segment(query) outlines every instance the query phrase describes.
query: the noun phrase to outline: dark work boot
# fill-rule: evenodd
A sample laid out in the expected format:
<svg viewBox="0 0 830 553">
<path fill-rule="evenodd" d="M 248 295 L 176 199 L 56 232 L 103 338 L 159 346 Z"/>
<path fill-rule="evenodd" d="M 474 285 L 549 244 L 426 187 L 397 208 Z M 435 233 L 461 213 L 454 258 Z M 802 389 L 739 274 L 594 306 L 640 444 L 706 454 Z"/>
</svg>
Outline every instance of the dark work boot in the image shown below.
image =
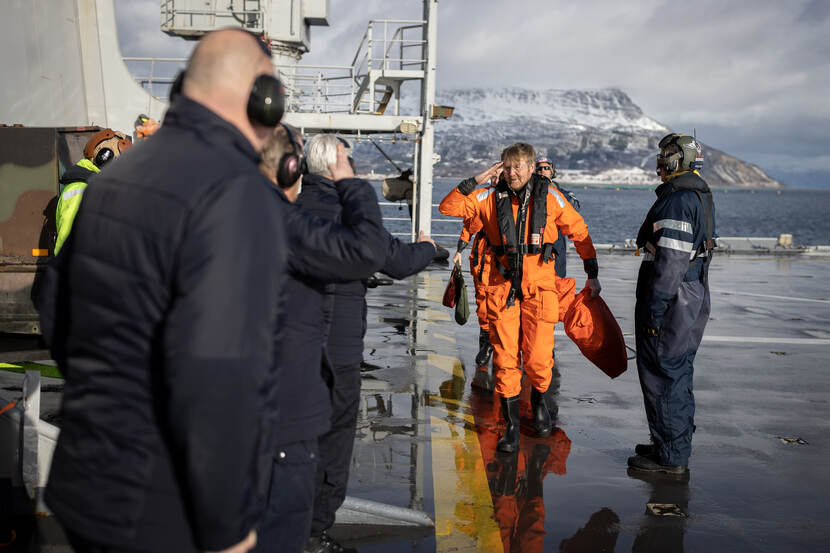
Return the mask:
<svg viewBox="0 0 830 553">
<path fill-rule="evenodd" d="M 341 545 L 324 531 L 320 536 L 312 536 L 307 543 L 302 553 L 357 553 L 356 548 L 346 547 Z"/>
<path fill-rule="evenodd" d="M 653 443 L 641 443 L 635 445 L 635 453 L 640 456 L 649 457 L 653 457 L 657 450 Z"/>
<path fill-rule="evenodd" d="M 483 366 L 488 364 L 493 352 L 493 348 L 490 342 L 489 334 L 480 329 L 479 340 L 479 351 L 476 356 L 475 361 L 477 366 Z"/>
<path fill-rule="evenodd" d="M 538 437 L 545 437 L 551 434 L 552 428 L 552 422 L 548 408 L 544 399 L 544 393 L 532 388 L 531 391 L 531 408 L 533 416 L 533 426 Z"/>
<path fill-rule="evenodd" d="M 501 397 L 501 407 L 503 416 L 506 422 L 506 426 L 504 434 L 498 441 L 497 450 L 510 453 L 517 450 L 519 446 L 520 434 L 519 395 L 508 398 Z"/>
<path fill-rule="evenodd" d="M 653 457 L 647 457 L 639 455 L 628 458 L 628 466 L 632 469 L 647 472 L 660 472 L 673 475 L 684 474 L 688 469 L 686 465 L 662 465 Z"/>
</svg>

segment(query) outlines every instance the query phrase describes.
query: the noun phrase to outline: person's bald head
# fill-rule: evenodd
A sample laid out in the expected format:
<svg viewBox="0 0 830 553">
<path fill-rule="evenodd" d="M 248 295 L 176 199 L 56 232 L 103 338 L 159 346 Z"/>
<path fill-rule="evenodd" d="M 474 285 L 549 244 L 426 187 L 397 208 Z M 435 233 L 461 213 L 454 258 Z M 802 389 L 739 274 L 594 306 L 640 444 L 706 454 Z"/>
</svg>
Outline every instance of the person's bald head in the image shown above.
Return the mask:
<svg viewBox="0 0 830 553">
<path fill-rule="evenodd" d="M 236 126 L 258 150 L 271 130 L 257 125 L 252 125 L 247 116 L 247 101 L 254 81 L 259 75 L 266 74 L 273 75 L 273 66 L 270 58 L 265 52 L 257 37 L 239 29 L 223 29 L 206 34 L 200 41 L 189 59 L 182 87 L 182 94 L 204 105 Z"/>
</svg>

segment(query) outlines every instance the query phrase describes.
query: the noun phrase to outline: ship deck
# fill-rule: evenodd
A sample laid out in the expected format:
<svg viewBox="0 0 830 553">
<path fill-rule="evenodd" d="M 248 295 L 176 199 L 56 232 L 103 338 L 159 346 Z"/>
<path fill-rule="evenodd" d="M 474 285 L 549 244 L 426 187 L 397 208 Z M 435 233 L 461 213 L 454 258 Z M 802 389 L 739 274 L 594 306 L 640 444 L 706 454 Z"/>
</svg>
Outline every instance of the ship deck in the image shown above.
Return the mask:
<svg viewBox="0 0 830 553">
<path fill-rule="evenodd" d="M 361 404 L 348 495 L 424 511 L 435 521 L 435 528 L 417 529 L 338 523 L 331 533 L 362 553 L 536 551 L 735 552 L 825 551 L 830 538 L 830 439 L 830 257 L 719 256 L 711 268 L 712 314 L 695 364 L 696 430 L 689 473 L 683 477 L 647 477 L 627 470 L 626 461 L 635 443 L 647 440 L 647 427 L 634 360 L 625 373 L 613 381 L 583 358 L 573 343 L 557 328 L 556 428 L 550 437 L 538 438 L 523 425 L 520 452 L 512 456 L 494 452 L 502 423 L 488 370 L 474 364 L 478 332 L 474 314 L 466 325 L 458 326 L 440 302 L 449 271 L 437 265 L 412 278 L 370 290 Z M 599 255 L 602 294 L 619 321 L 629 346 L 633 347 L 633 302 L 638 258 L 630 255 Z M 46 551 L 61 551 L 59 536 L 41 522 L 32 537 Z M 568 261 L 573 274 L 581 274 L 581 263 L 574 257 Z"/>
</svg>

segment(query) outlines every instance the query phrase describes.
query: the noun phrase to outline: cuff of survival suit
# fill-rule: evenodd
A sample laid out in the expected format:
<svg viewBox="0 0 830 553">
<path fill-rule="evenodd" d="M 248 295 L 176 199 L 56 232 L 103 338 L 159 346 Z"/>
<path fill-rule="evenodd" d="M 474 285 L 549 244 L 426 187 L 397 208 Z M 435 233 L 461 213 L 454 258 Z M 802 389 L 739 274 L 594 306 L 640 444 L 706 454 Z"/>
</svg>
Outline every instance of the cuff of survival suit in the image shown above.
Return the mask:
<svg viewBox="0 0 830 553">
<path fill-rule="evenodd" d="M 457 253 L 461 253 L 467 246 L 469 242 L 459 239 L 457 243 Z"/>
<path fill-rule="evenodd" d="M 583 259 L 583 265 L 588 279 L 594 279 L 598 278 L 598 264 L 596 258 Z"/>
<path fill-rule="evenodd" d="M 458 191 L 464 195 L 468 195 L 476 188 L 477 184 L 475 179 L 476 178 L 472 177 L 461 181 L 457 187 Z"/>
</svg>

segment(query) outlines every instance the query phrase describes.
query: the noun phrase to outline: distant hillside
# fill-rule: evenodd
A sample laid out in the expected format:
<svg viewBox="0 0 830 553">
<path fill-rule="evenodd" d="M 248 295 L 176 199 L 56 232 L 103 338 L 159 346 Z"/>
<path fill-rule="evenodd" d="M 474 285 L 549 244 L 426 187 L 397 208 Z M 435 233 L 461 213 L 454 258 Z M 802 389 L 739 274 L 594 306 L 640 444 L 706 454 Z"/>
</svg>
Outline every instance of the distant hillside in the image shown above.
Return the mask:
<svg viewBox="0 0 830 553">
<path fill-rule="evenodd" d="M 436 123 L 436 152 L 441 158 L 435 166 L 435 176 L 464 177 L 481 170 L 497 159 L 505 146 L 520 141 L 530 142 L 540 153 L 549 155 L 556 162 L 562 182 L 622 184 L 655 184 L 659 182 L 654 171 L 658 140 L 671 130 L 645 115 L 624 92 L 617 89 L 587 90 L 532 90 L 516 88 L 492 89 L 472 88 L 445 90 L 437 94 L 437 103 L 456 107 L 453 118 Z M 705 164 L 703 175 L 711 186 L 783 187 L 759 168 L 706 145 L 703 141 Z M 362 143 L 357 145 L 362 170 L 388 174 L 393 169 L 370 144 Z M 383 146 L 393 158 L 411 167 L 412 147 L 409 143 Z"/>
</svg>

